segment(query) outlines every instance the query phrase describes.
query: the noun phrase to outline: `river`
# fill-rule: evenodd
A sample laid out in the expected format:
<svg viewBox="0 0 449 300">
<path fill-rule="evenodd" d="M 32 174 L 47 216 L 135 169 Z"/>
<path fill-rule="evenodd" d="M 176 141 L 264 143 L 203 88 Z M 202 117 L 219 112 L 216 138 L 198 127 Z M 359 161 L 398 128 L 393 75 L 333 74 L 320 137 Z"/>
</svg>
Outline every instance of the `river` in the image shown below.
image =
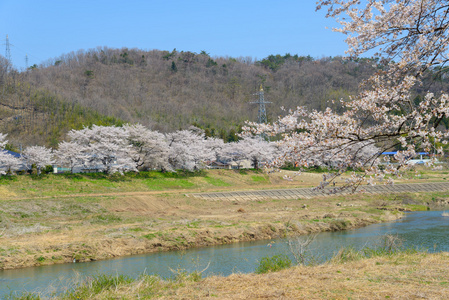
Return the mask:
<svg viewBox="0 0 449 300">
<path fill-rule="evenodd" d="M 32 292 L 40 292 L 44 295 L 70 288 L 73 284 L 85 277 L 103 273 L 116 274 L 123 274 L 136 277 L 142 274 L 156 274 L 165 278 L 175 276 L 173 271 L 182 270 L 189 272 L 205 270 L 202 276 L 217 275 L 222 275 L 226 276 L 233 273 L 245 273 L 254 272 L 261 258 L 281 253 L 290 254 L 286 238 L 268 241 L 246 242 L 227 245 L 191 249 L 184 251 L 163 252 L 125 257 L 109 260 L 92 262 L 54 265 L 0 271 L 0 299 L 11 293 Z M 319 233 L 309 248 L 314 255 L 315 260 L 324 261 L 330 257 L 342 247 L 349 246 L 359 249 L 365 246 L 375 246 L 384 234 L 394 234 L 403 240 L 406 247 L 416 247 L 426 249 L 430 252 L 449 251 L 449 217 L 443 217 L 441 211 L 411 212 L 398 221 L 371 225 L 366 227 L 352 230 L 337 232 Z"/>
</svg>

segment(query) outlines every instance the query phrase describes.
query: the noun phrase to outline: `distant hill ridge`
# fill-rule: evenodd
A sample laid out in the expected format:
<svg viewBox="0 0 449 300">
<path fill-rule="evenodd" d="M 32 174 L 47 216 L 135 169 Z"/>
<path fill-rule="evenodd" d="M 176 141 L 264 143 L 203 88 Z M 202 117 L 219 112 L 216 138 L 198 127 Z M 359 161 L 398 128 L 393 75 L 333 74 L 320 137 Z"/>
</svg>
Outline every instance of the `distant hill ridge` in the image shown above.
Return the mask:
<svg viewBox="0 0 449 300">
<path fill-rule="evenodd" d="M 340 57 L 315 59 L 309 56 L 287 55 L 271 55 L 259 61 L 255 61 L 251 58 L 211 57 L 204 51 L 198 54 L 193 52 L 128 49 L 100 48 L 66 54 L 38 66 L 34 66 L 27 72 L 4 72 L 5 67 L 0 67 L 0 87 L 5 86 L 0 105 L 0 128 L 8 127 L 9 139 L 14 140 L 11 135 L 19 135 L 28 130 L 26 126 L 14 128 L 13 123 L 20 124 L 27 110 L 30 121 L 33 117 L 43 119 L 40 132 L 30 131 L 25 143 L 37 140 L 35 133 L 41 134 L 40 142 L 49 145 L 55 144 L 68 129 L 96 123 L 95 119 L 104 124 L 119 124 L 125 122 L 138 122 L 155 130 L 167 132 L 194 125 L 204 128 L 209 135 L 219 136 L 227 140 L 232 140 L 234 134 L 245 121 L 257 119 L 257 106 L 249 103 L 257 98 L 253 94 L 258 91 L 260 84 L 264 86 L 266 100 L 272 102 L 267 108 L 269 120 L 275 120 L 282 112 L 280 107 L 291 108 L 302 105 L 321 110 L 328 106 L 338 110 L 338 104 L 332 104 L 330 100 L 348 99 L 349 95 L 358 93 L 359 84 L 381 67 L 374 59 L 349 60 Z M 447 81 L 443 77 L 430 89 L 448 90 Z"/>
</svg>

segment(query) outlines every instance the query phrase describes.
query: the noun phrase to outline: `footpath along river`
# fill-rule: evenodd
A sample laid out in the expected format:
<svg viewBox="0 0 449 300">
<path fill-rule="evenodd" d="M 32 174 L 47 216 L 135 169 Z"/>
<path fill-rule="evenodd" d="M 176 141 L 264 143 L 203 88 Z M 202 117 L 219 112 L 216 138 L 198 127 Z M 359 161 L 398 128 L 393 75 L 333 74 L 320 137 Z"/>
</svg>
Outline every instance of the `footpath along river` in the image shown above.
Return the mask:
<svg viewBox="0 0 449 300">
<path fill-rule="evenodd" d="M 283 253 L 289 255 L 288 239 L 278 239 L 269 241 L 247 242 L 182 251 L 164 252 L 126 257 L 110 260 L 82 263 L 43 266 L 12 270 L 0 270 L 0 299 L 4 298 L 11 293 L 34 292 L 40 292 L 45 296 L 68 289 L 76 282 L 88 276 L 105 273 L 112 274 L 123 274 L 136 277 L 142 274 L 155 274 L 166 278 L 174 275 L 173 270 L 184 270 L 189 272 L 205 270 L 202 276 L 217 275 L 222 275 L 226 276 L 232 273 L 245 273 L 254 272 L 261 258 Z M 309 248 L 317 260 L 324 261 L 329 258 L 342 247 L 352 246 L 357 249 L 367 246 L 375 246 L 384 234 L 394 234 L 405 241 L 403 246 L 425 248 L 430 252 L 449 251 L 449 217 L 443 217 L 441 211 L 411 212 L 398 221 L 372 225 L 362 228 L 347 231 L 320 233 Z"/>
</svg>

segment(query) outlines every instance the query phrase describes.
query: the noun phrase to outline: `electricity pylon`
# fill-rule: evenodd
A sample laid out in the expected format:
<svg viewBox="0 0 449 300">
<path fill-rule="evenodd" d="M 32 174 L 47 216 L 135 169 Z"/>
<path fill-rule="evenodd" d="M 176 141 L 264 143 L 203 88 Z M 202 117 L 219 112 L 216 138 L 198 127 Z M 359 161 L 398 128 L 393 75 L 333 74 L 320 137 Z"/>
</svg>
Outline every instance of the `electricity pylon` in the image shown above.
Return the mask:
<svg viewBox="0 0 449 300">
<path fill-rule="evenodd" d="M 13 63 L 11 61 L 11 54 L 10 47 L 9 38 L 7 34 L 6 37 L 6 44 L 5 42 L 6 46 L 5 57 L 7 59 L 9 63 Z"/>
<path fill-rule="evenodd" d="M 273 103 L 264 100 L 264 92 L 262 84 L 261 83 L 259 92 L 254 95 L 258 95 L 259 97 L 258 101 L 250 102 L 252 104 L 259 104 L 258 117 L 258 124 L 267 123 L 267 117 L 265 105 L 266 104 Z"/>
</svg>

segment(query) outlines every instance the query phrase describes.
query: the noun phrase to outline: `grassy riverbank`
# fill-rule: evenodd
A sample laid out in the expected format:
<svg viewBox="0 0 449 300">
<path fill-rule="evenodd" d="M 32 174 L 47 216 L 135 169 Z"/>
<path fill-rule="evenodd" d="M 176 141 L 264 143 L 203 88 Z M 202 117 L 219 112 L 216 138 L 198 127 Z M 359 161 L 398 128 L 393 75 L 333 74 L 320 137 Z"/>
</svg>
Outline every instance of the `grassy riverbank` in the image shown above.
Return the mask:
<svg viewBox="0 0 449 300">
<path fill-rule="evenodd" d="M 449 282 L 447 276 L 449 265 L 449 253 L 430 254 L 425 252 L 405 251 L 376 253 L 368 256 L 345 249 L 330 262 L 314 266 L 297 266 L 280 271 L 263 274 L 236 274 L 226 277 L 215 276 L 204 278 L 198 273 L 189 274 L 180 272 L 171 280 L 164 280 L 154 276 L 144 275 L 137 279 L 121 276 L 100 275 L 82 280 L 78 287 L 54 299 L 192 299 L 214 298 L 219 299 L 390 299 L 447 299 L 449 295 Z M 26 294 L 12 299 L 42 299 L 37 295 Z"/>
<path fill-rule="evenodd" d="M 2 177 L 0 181 L 0 262 L 0 269 L 7 269 L 76 261 L 87 261 L 105 259 L 126 255 L 213 245 L 252 240 L 257 240 L 305 234 L 311 232 L 342 230 L 399 218 L 403 214 L 398 210 L 422 210 L 428 208 L 425 203 L 449 198 L 449 193 L 433 193 L 382 195 L 356 195 L 307 199 L 240 201 L 210 201 L 186 196 L 186 193 L 206 191 L 310 187 L 318 183 L 322 175 L 315 173 L 305 174 L 290 181 L 283 180 L 284 173 L 267 174 L 251 171 L 214 170 L 198 174 L 165 174 L 153 172 L 123 177 L 107 177 L 101 174 L 87 175 L 61 175 Z M 438 173 L 426 172 L 417 182 L 444 180 Z"/>
</svg>

